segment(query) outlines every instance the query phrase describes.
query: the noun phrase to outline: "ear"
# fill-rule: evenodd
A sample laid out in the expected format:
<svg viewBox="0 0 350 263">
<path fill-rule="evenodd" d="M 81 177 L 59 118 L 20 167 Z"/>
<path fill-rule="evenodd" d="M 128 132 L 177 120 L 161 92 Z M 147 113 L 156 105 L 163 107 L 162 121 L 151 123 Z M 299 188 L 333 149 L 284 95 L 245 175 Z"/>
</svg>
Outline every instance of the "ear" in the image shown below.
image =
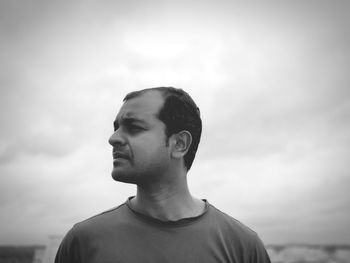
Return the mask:
<svg viewBox="0 0 350 263">
<path fill-rule="evenodd" d="M 184 157 L 188 151 L 190 146 L 192 142 L 192 137 L 191 133 L 185 130 L 172 135 L 172 142 L 173 146 L 171 156 L 177 159 Z"/>
</svg>

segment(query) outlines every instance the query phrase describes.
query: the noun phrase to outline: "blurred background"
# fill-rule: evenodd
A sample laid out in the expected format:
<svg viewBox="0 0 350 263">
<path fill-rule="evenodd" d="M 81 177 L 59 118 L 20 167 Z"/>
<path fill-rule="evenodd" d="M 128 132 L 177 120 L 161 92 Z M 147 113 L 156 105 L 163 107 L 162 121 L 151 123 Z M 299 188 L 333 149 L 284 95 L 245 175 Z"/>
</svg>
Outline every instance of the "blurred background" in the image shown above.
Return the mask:
<svg viewBox="0 0 350 263">
<path fill-rule="evenodd" d="M 77 222 L 122 203 L 135 193 L 135 186 L 114 182 L 111 178 L 112 159 L 111 148 L 107 142 L 113 130 L 113 121 L 127 92 L 157 86 L 172 86 L 186 90 L 196 101 L 201 110 L 203 122 L 203 133 L 197 156 L 189 175 L 189 182 L 193 194 L 208 201 L 255 230 L 266 245 L 302 244 L 307 245 L 350 245 L 350 132 L 350 42 L 349 19 L 350 1 L 249 1 L 241 2 L 218 0 L 171 1 L 165 0 L 137 1 L 88 0 L 84 1 L 0 0 L 0 246 L 26 246 L 55 244 Z"/>
</svg>

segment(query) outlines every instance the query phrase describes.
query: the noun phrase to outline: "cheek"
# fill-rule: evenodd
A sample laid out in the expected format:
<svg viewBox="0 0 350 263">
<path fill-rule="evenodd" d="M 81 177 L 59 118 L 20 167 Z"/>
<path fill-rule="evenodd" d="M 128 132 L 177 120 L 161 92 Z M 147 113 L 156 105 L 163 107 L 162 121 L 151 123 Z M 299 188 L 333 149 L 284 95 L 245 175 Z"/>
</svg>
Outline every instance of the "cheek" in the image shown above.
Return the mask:
<svg viewBox="0 0 350 263">
<path fill-rule="evenodd" d="M 168 153 L 166 145 L 166 142 L 164 138 L 160 136 L 158 137 L 149 137 L 145 136 L 144 138 L 140 138 L 139 142 L 137 143 L 131 144 L 134 161 L 140 163 L 147 163 L 156 162 L 161 160 L 165 158 L 167 158 Z"/>
</svg>

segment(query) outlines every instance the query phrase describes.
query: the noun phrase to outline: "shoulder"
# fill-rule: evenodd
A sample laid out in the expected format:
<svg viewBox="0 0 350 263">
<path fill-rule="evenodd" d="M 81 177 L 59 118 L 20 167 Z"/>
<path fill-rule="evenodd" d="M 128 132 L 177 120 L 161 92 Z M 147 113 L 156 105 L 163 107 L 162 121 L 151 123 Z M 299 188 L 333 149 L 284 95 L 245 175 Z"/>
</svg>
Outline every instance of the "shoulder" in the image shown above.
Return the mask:
<svg viewBox="0 0 350 263">
<path fill-rule="evenodd" d="M 81 256 L 79 252 L 81 247 L 88 247 L 91 242 L 105 235 L 110 232 L 114 225 L 128 220 L 128 209 L 125 203 L 118 206 L 100 213 L 80 222 L 75 224 L 66 234 L 63 239 L 60 245 L 56 255 L 56 263 L 59 262 L 69 263 L 72 262 L 82 262 L 80 259 Z"/>
<path fill-rule="evenodd" d="M 209 203 L 210 209 L 209 207 L 210 211 L 211 219 L 215 225 L 219 225 L 217 226 L 222 230 L 220 231 L 224 231 L 225 235 L 228 235 L 242 242 L 247 243 L 255 244 L 259 238 L 256 232 L 238 220 L 227 214 L 227 213 L 223 212 L 214 206 L 210 204 Z"/>
<path fill-rule="evenodd" d="M 241 222 L 229 215 L 221 211 L 212 205 L 210 205 L 211 216 L 212 220 L 216 222 L 216 228 L 219 229 L 219 233 L 221 240 L 225 240 L 229 244 L 235 244 L 235 247 L 239 247 L 243 253 L 245 258 L 249 258 L 252 260 L 249 262 L 270 263 L 270 260 L 263 243 L 256 232 Z"/>
<path fill-rule="evenodd" d="M 90 233 L 95 231 L 99 231 L 105 228 L 110 228 L 112 224 L 117 224 L 122 221 L 125 221 L 128 213 L 127 205 L 124 203 L 120 205 L 97 214 L 77 223 L 73 226 L 70 232 L 75 235 L 79 234 L 80 235 L 84 233 Z"/>
</svg>

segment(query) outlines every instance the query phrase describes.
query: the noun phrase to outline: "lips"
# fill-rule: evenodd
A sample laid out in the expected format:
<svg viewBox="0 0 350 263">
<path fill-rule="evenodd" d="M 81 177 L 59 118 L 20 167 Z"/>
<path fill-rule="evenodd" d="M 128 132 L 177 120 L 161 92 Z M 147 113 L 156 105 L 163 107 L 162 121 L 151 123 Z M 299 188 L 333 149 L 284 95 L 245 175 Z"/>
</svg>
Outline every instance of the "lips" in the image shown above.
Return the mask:
<svg viewBox="0 0 350 263">
<path fill-rule="evenodd" d="M 125 153 L 118 151 L 113 151 L 113 159 L 130 159 L 129 155 Z"/>
</svg>

